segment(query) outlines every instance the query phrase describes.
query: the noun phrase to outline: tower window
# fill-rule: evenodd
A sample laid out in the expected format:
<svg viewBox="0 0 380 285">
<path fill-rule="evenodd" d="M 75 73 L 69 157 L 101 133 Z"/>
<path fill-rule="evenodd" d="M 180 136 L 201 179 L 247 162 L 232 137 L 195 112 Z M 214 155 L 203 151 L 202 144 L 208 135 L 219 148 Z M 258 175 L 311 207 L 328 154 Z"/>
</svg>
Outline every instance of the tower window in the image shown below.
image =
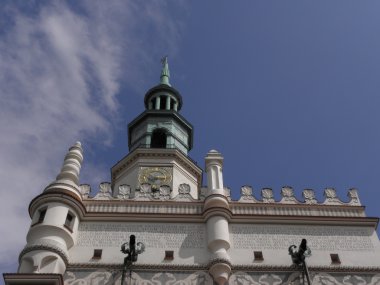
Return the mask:
<svg viewBox="0 0 380 285">
<path fill-rule="evenodd" d="M 151 138 L 151 148 L 166 148 L 166 143 L 167 137 L 166 133 L 164 129 L 157 129 L 153 131 Z"/>
<path fill-rule="evenodd" d="M 45 209 L 40 209 L 39 212 L 38 220 L 37 223 L 42 223 L 44 220 L 47 210 L 47 208 L 43 208 Z"/>
<path fill-rule="evenodd" d="M 66 217 L 65 224 L 64 222 L 64 227 L 65 227 L 72 232 L 74 221 L 74 216 L 73 214 L 69 212 Z"/>
</svg>

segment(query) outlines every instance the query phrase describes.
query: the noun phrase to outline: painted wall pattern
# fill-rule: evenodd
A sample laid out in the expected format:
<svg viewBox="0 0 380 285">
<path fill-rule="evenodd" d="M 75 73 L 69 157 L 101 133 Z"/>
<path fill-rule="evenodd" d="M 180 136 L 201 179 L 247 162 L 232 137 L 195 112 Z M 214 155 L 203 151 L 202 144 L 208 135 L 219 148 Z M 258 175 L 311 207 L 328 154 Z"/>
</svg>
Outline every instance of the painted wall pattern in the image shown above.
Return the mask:
<svg viewBox="0 0 380 285">
<path fill-rule="evenodd" d="M 154 271 L 134 272 L 128 272 L 125 284 L 132 285 L 213 285 L 214 283 L 211 276 L 205 271 L 188 272 L 186 271 L 160 272 Z M 251 272 L 237 271 L 232 273 L 229 279 L 228 285 L 298 285 L 305 284 L 301 272 Z M 119 285 L 121 281 L 121 270 L 99 270 L 95 271 L 91 270 L 73 270 L 65 272 L 64 279 L 65 285 Z M 311 273 L 312 285 L 380 285 L 380 274 L 358 273 L 330 273 Z"/>
</svg>

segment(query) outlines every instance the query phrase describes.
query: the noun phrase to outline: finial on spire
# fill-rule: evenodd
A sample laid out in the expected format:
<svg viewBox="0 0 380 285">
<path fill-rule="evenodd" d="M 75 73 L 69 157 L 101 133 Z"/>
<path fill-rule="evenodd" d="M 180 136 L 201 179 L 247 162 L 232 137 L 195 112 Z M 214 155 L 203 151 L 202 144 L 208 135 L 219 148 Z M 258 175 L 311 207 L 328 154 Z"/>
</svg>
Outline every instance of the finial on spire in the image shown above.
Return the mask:
<svg viewBox="0 0 380 285">
<path fill-rule="evenodd" d="M 78 141 L 70 148 L 64 159 L 64 162 L 61 171 L 58 175 L 56 179 L 56 181 L 69 181 L 74 183 L 79 186 L 79 174 L 81 167 L 81 166 L 83 159 L 83 150 L 81 146 L 81 143 Z"/>
<path fill-rule="evenodd" d="M 162 69 L 160 78 L 160 82 L 161 84 L 165 84 L 169 86 L 171 86 L 169 82 L 170 74 L 168 64 L 168 56 L 164 56 L 161 60 L 162 65 Z"/>
</svg>

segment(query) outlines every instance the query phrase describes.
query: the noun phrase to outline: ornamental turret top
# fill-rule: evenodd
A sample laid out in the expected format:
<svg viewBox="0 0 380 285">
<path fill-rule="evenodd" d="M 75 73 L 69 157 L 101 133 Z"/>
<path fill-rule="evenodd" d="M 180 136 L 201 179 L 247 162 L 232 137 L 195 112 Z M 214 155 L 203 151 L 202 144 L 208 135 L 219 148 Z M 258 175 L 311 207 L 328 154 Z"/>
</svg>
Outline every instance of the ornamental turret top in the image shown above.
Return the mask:
<svg viewBox="0 0 380 285">
<path fill-rule="evenodd" d="M 179 92 L 174 88 L 173 88 L 169 82 L 170 76 L 168 61 L 168 57 L 166 56 L 161 60 L 162 68 L 160 78 L 160 83 L 152 88 L 146 93 L 144 101 L 146 110 L 149 110 L 180 111 L 182 104 L 182 98 Z"/>
<path fill-rule="evenodd" d="M 182 106 L 182 98 L 179 92 L 169 84 L 170 75 L 168 63 L 168 59 L 166 56 L 161 60 L 162 68 L 160 78 L 160 83 L 147 91 L 144 99 L 145 111 L 128 124 L 128 144 L 130 151 L 138 148 L 173 149 L 179 150 L 186 155 L 192 149 L 193 135 L 193 127 L 186 119 L 179 114 Z"/>
</svg>

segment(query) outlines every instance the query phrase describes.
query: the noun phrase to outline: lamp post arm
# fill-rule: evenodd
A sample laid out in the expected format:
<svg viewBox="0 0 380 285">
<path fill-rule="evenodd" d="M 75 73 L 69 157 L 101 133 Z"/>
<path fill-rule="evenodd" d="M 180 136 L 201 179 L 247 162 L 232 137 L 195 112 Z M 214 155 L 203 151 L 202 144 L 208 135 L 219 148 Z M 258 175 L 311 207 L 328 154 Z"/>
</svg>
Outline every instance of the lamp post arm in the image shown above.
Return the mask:
<svg viewBox="0 0 380 285">
<path fill-rule="evenodd" d="M 305 260 L 303 262 L 303 266 L 304 272 L 306 276 L 308 284 L 309 285 L 311 285 L 310 276 L 307 264 Z"/>
</svg>

